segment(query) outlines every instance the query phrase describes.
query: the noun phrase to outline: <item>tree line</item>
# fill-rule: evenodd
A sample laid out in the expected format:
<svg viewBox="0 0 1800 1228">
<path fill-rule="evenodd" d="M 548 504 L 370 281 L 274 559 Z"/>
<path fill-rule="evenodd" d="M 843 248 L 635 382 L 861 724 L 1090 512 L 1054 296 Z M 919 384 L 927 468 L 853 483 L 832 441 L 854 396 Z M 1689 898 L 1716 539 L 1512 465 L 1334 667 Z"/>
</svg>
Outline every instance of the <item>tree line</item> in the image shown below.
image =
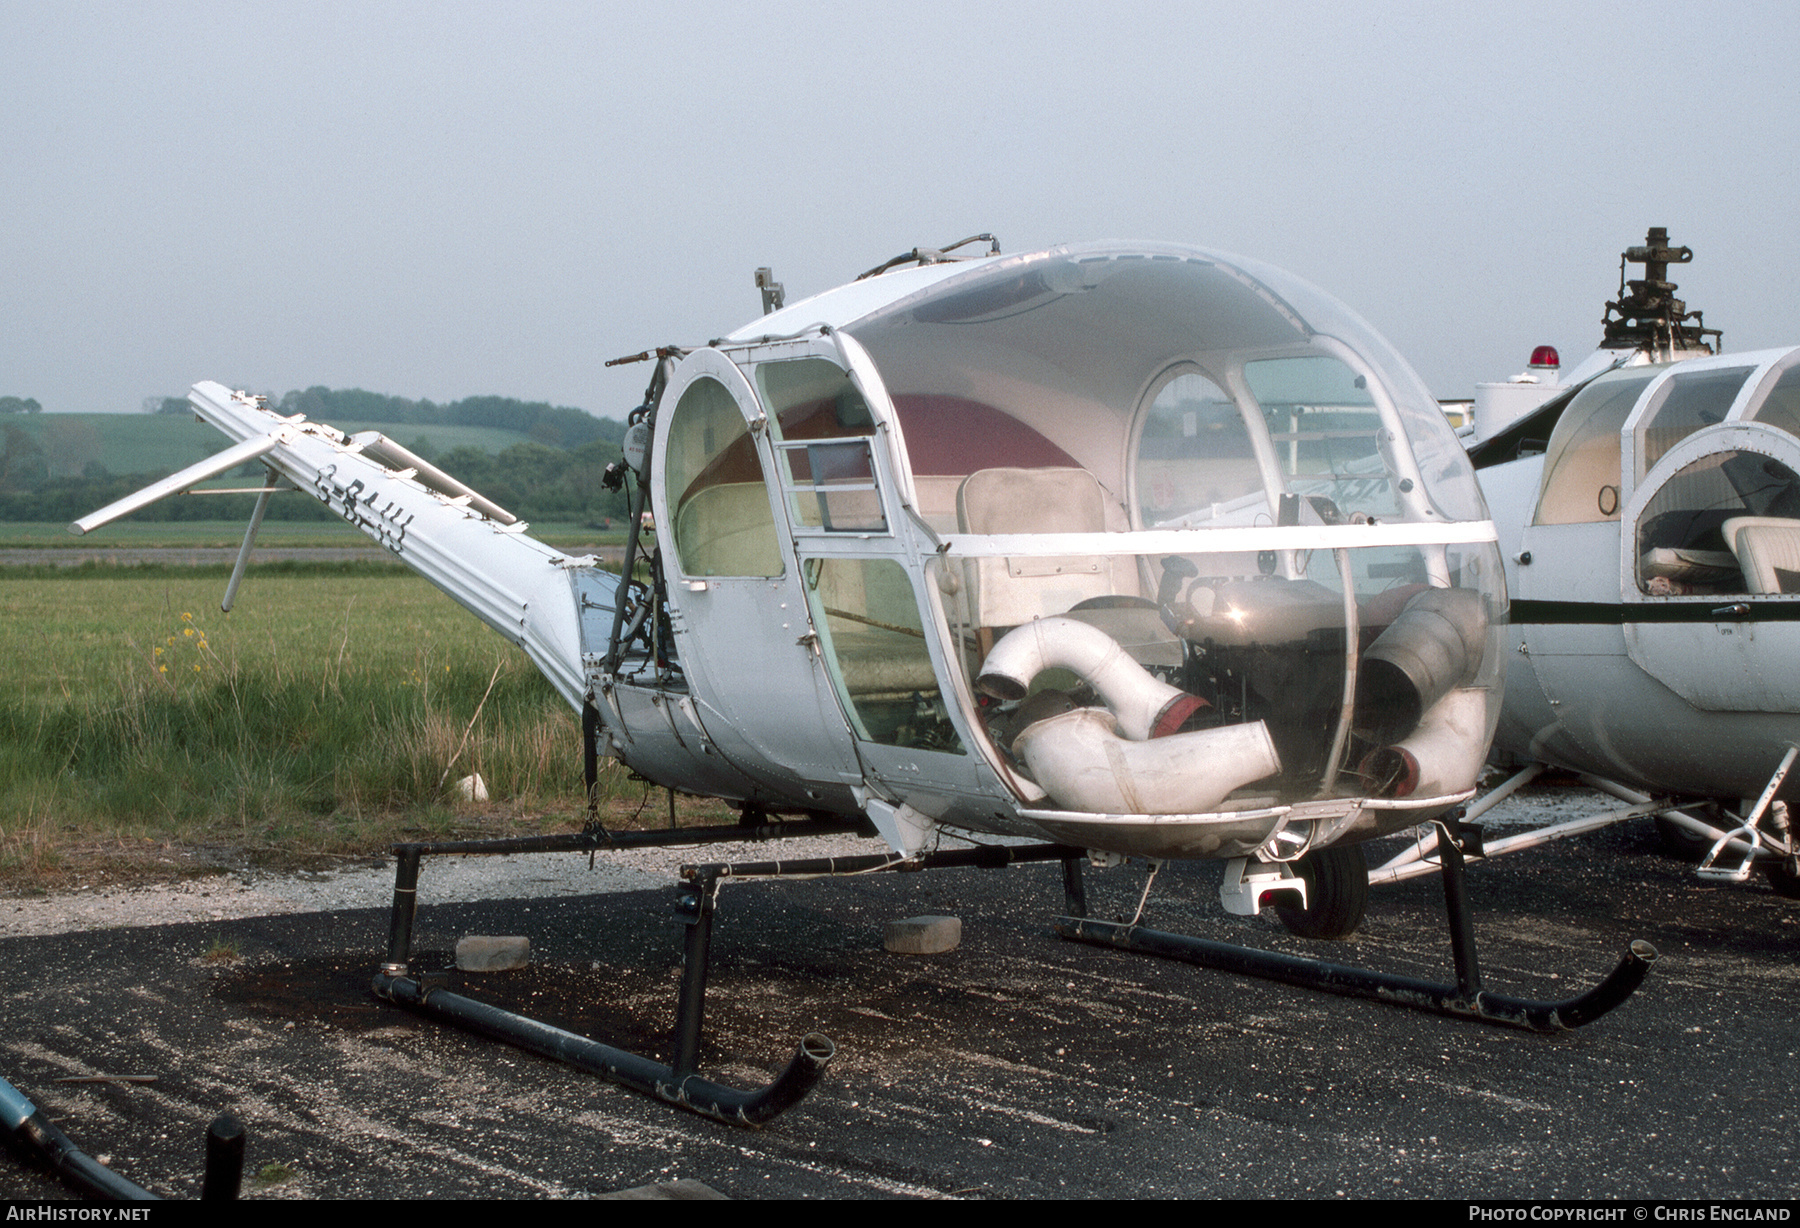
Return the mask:
<svg viewBox="0 0 1800 1228">
<path fill-rule="evenodd" d="M 330 423 L 352 422 L 402 425 L 491 427 L 521 432 L 536 442 L 554 448 L 573 449 L 598 439 L 621 442 L 625 427 L 614 419 L 595 417 L 581 409 L 491 395 L 470 397 L 439 405 L 427 399 L 416 400 L 358 389 L 333 389 L 315 386 L 277 396 L 266 394 L 271 407 L 284 415 L 304 414 L 308 420 Z M 191 411 L 185 398 L 162 398 L 155 413 L 186 414 Z"/>
<path fill-rule="evenodd" d="M 269 400 L 283 414 L 302 413 L 314 421 L 369 423 L 523 519 L 592 522 L 621 518 L 628 511 L 623 494 L 604 490 L 600 480 L 607 465 L 619 456 L 624 424 L 576 409 L 495 396 L 471 397 L 444 405 L 363 391 L 314 387 Z M 70 521 L 167 475 L 157 471 L 117 475 L 91 463 L 81 476 L 50 477 L 40 446 L 26 431 L 9 423 L 0 426 L 0 521 Z M 168 498 L 132 516 L 142 520 L 248 519 L 254 495 Z M 495 454 L 467 445 L 439 452 L 407 427 L 478 426 L 520 431 L 531 438 Z M 337 517 L 311 498 L 289 495 L 271 500 L 267 517 L 286 520 L 333 520 Z M 191 413 L 184 397 L 151 401 L 157 414 Z M 257 480 L 264 470 L 254 461 L 238 472 L 241 478 Z M 221 436 L 217 451 L 230 443 Z"/>
</svg>

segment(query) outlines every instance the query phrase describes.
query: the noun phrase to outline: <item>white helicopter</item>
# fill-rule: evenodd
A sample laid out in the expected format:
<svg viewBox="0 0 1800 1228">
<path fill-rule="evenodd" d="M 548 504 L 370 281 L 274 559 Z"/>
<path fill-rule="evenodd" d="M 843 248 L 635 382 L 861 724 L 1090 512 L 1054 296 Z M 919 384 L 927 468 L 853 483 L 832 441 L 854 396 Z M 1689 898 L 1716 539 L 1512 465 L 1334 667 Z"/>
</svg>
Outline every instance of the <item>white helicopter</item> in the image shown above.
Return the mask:
<svg viewBox="0 0 1800 1228">
<path fill-rule="evenodd" d="M 1004 256 L 985 234 L 941 250 L 915 249 L 841 287 L 790 306 L 763 269 L 764 317 L 710 344 L 645 352 L 655 371 L 609 482 L 629 484 L 634 512 L 621 575 L 536 542 L 510 514 L 376 432 L 347 436 L 205 382 L 189 398 L 198 414 L 238 442 L 224 453 L 74 524 L 81 532 L 254 458 L 269 468 L 266 492 L 292 485 L 326 503 L 526 651 L 584 718 L 589 764 L 608 754 L 657 785 L 729 800 L 773 835 L 872 824 L 893 851 L 872 859 L 753 868 L 760 875 L 1056 857 L 1065 863 L 1072 937 L 1147 950 L 1168 934 L 1083 920 L 1077 857 L 1226 859 L 1225 906 L 1249 914 L 1270 900 L 1299 934 L 1338 937 L 1356 928 L 1368 889 L 1359 841 L 1449 814 L 1472 796 L 1500 710 L 1506 596 L 1495 531 L 1464 453 L 1422 382 L 1367 324 L 1311 285 L 1254 261 L 1181 246 L 1107 243 Z M 1527 1027 L 1572 1027 L 1629 995 L 1655 953 L 1640 943 L 1602 987 L 1572 1003 L 1522 1003 L 1482 992 L 1461 897 L 1451 902 L 1459 984 L 1444 988 L 1274 956 L 1245 971 Z M 702 867 L 690 874 L 690 949 L 674 1063 L 663 1067 L 607 1049 L 588 1066 L 712 1115 L 746 1121 L 802 1095 L 829 1044 L 809 1038 L 785 1076 L 747 1103 L 692 1074 L 716 884 L 746 867 Z M 490 1013 L 407 972 L 419 854 L 742 838 L 749 825 L 685 833 L 607 833 L 595 825 L 578 837 L 403 847 L 383 996 L 501 1034 Z M 936 850 L 940 831 L 987 843 L 973 855 Z M 226 596 L 230 607 L 268 493 L 264 494 Z M 526 1021 L 503 1034 L 534 1046 L 543 1026 Z M 998 837 L 1052 841 L 1029 855 Z M 992 249 L 972 259 L 949 253 L 981 239 Z M 1193 946 L 1177 957 L 1220 963 Z"/>
<path fill-rule="evenodd" d="M 1631 807 L 1489 845 L 1489 854 L 1647 813 L 1702 840 L 1704 877 L 1741 881 L 1759 864 L 1776 892 L 1800 898 L 1800 848 L 1788 821 L 1789 777 L 1800 748 L 1800 447 L 1800 347 L 1731 354 L 1715 352 L 1720 335 L 1676 297 L 1666 269 L 1693 257 L 1658 228 L 1622 255 L 1620 297 L 1607 305 L 1602 348 L 1562 381 L 1555 377 L 1554 352 L 1540 346 L 1531 373 L 1512 384 L 1484 386 L 1475 406 L 1471 453 L 1497 521 L 1512 595 L 1506 693 L 1496 747 L 1527 766 L 1494 797 L 1495 802 L 1549 765 L 1575 771 Z M 1380 881 L 1428 870 L 1417 849 L 1375 872 Z M 1625 267 L 1643 264 L 1643 278 L 1626 280 Z"/>
</svg>

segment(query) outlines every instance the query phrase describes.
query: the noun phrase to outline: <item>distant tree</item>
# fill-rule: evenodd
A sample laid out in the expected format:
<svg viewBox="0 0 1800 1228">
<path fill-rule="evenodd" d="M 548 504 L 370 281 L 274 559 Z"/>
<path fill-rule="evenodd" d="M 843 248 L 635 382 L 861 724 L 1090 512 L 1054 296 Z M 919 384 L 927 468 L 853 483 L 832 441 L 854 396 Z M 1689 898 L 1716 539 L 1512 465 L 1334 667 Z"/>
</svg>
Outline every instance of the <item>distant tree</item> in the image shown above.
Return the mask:
<svg viewBox="0 0 1800 1228">
<path fill-rule="evenodd" d="M 427 400 L 414 400 L 356 389 L 335 390 L 321 386 L 314 386 L 270 400 L 284 414 L 302 413 L 314 421 L 388 424 L 478 426 L 516 431 L 548 446 L 573 449 L 596 439 L 621 441 L 624 433 L 623 423 L 589 414 L 586 410 L 488 395 L 464 398 L 441 406 Z"/>
<path fill-rule="evenodd" d="M 162 397 L 158 398 L 146 398 L 145 403 L 146 411 L 157 414 L 170 415 L 188 414 L 192 412 L 188 402 L 185 397 Z"/>
<path fill-rule="evenodd" d="M 11 421 L 0 425 L 0 490 L 30 490 L 43 482 L 48 475 L 41 447 L 24 428 Z"/>
<path fill-rule="evenodd" d="M 41 413 L 41 405 L 35 398 L 20 398 L 12 396 L 0 397 L 0 413 Z"/>
<path fill-rule="evenodd" d="M 79 474 L 88 462 L 96 460 L 103 450 L 103 439 L 99 430 L 89 417 L 75 415 L 54 415 L 45 420 L 39 440 L 48 472 L 58 476 Z"/>
</svg>

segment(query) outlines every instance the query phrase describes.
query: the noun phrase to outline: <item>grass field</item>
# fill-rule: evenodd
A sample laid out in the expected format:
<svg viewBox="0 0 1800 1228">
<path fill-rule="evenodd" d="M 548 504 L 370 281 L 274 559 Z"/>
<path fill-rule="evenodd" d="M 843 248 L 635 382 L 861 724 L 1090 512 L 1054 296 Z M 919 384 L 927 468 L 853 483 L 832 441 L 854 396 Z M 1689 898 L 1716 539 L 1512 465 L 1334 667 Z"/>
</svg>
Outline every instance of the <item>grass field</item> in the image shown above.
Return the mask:
<svg viewBox="0 0 1800 1228">
<path fill-rule="evenodd" d="M 239 547 L 246 526 L 240 521 L 117 521 L 87 536 L 74 536 L 61 522 L 0 522 L 0 549 L 91 549 L 101 556 L 108 550 L 158 548 Z M 351 547 L 370 544 L 369 537 L 342 521 L 266 521 L 259 530 L 259 546 L 286 546 Z M 599 530 L 575 523 L 531 522 L 530 535 L 558 548 L 575 550 L 623 544 L 625 531 L 617 522 L 611 530 Z"/>
<path fill-rule="evenodd" d="M 68 574 L 0 573 L 0 878 L 39 882 L 96 848 L 221 845 L 263 856 L 379 852 L 391 840 L 471 830 L 567 830 L 583 820 L 578 717 L 517 650 L 410 571 L 358 564 L 250 574 L 231 615 L 218 612 L 225 568 L 86 569 Z M 480 808 L 458 799 L 455 782 L 479 771 L 494 802 Z M 606 787 L 638 796 L 616 778 Z"/>
</svg>

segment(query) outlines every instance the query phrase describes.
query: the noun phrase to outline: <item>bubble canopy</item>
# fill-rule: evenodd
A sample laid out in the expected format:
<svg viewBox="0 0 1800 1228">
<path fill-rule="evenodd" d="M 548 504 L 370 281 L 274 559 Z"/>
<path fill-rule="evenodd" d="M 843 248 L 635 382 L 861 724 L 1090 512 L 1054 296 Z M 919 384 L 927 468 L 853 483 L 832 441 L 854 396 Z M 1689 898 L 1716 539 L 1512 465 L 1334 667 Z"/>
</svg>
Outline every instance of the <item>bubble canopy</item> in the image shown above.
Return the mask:
<svg viewBox="0 0 1800 1228">
<path fill-rule="evenodd" d="M 665 450 L 695 459 L 666 473 L 677 556 L 689 575 L 780 577 L 788 544 L 819 636 L 820 659 L 854 727 L 865 769 L 902 782 L 926 753 L 990 762 L 1024 815 L 1058 838 L 1153 854 L 1295 856 L 1313 841 L 1405 825 L 1468 796 L 1497 718 L 1506 602 L 1495 536 L 1471 468 L 1434 399 L 1389 345 L 1348 309 L 1296 277 L 1251 261 L 1183 247 L 1108 243 L 892 271 L 782 309 L 725 342 L 756 401 L 726 444 L 732 413 L 709 413 L 694 389 L 682 393 Z M 1302 811 L 1315 829 L 1291 849 L 1266 843 Z M 760 429 L 772 493 L 767 522 L 751 456 Z M 754 519 L 761 544 L 751 553 L 743 542 Z"/>
<path fill-rule="evenodd" d="M 1241 258 L 1181 247 L 1103 244 L 994 259 L 899 298 L 844 325 L 868 349 L 892 394 L 915 474 L 930 476 L 1032 462 L 1015 459 L 1020 448 L 1070 461 L 1093 474 L 1126 519 L 1108 528 L 1148 528 L 1192 516 L 1199 490 L 1170 502 L 1176 491 L 1133 469 L 1184 466 L 1212 492 L 1241 495 L 1243 461 L 1259 465 L 1261 487 L 1331 497 L 1342 511 L 1406 520 L 1485 520 L 1475 478 L 1434 399 L 1391 347 L 1346 307 L 1293 275 Z"/>
</svg>

